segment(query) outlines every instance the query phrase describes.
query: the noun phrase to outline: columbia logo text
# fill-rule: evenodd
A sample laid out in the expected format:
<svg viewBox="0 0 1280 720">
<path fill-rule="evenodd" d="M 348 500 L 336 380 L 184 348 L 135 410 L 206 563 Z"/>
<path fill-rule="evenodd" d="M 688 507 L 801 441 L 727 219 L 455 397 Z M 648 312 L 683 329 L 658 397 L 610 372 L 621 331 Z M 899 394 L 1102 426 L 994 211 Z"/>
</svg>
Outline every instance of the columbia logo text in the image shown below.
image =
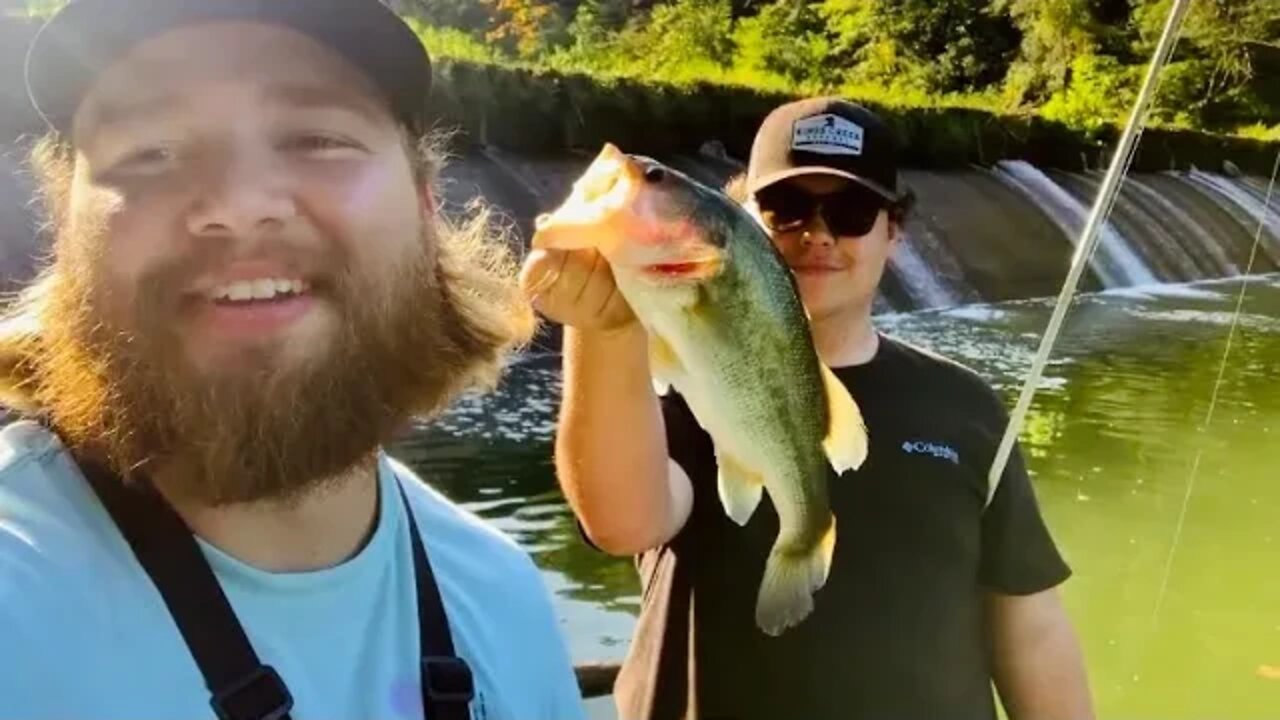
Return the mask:
<svg viewBox="0 0 1280 720">
<path fill-rule="evenodd" d="M 956 450 L 946 445 L 923 441 L 905 441 L 902 446 L 903 451 L 909 454 L 925 454 L 937 458 L 946 460 L 958 465 L 960 461 L 959 455 Z"/>
</svg>

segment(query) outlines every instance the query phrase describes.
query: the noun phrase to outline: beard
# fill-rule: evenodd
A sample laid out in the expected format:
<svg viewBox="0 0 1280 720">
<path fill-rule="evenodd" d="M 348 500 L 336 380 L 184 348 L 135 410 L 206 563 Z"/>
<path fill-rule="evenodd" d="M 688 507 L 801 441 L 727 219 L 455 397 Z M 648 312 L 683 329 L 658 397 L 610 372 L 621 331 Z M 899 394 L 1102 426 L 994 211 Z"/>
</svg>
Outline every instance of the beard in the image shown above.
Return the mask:
<svg viewBox="0 0 1280 720">
<path fill-rule="evenodd" d="M 269 500 L 288 503 L 375 459 L 378 447 L 392 438 L 414 414 L 438 412 L 465 383 L 478 355 L 491 348 L 493 339 L 470 331 L 437 259 L 435 230 L 428 225 L 410 257 L 395 265 L 394 277 L 362 278 L 336 257 L 327 281 L 312 283 L 316 300 L 337 312 L 336 328 L 310 356 L 285 364 L 278 343 L 243 350 L 234 369 L 200 372 L 186 355 L 177 330 L 181 317 L 180 290 L 211 258 L 191 258 L 156 269 L 140 280 L 131 308 L 116 308 L 108 285 L 91 260 L 60 259 L 52 275 L 41 320 L 41 353 L 36 370 L 38 400 L 70 447 L 104 461 L 128 482 L 164 471 L 163 490 L 191 502 L 213 506 Z"/>
</svg>

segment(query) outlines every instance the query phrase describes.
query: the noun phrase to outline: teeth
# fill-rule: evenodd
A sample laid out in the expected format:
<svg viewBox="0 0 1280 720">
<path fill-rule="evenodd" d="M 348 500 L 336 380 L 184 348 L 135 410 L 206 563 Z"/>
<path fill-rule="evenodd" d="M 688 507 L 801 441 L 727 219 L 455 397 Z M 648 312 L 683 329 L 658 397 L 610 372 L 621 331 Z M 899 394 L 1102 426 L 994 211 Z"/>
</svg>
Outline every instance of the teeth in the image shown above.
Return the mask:
<svg viewBox="0 0 1280 720">
<path fill-rule="evenodd" d="M 228 294 L 228 298 L 233 301 L 242 301 L 252 299 L 254 292 L 254 285 L 250 282 L 238 282 L 230 285 Z"/>
<path fill-rule="evenodd" d="M 293 294 L 299 294 L 309 290 L 309 284 L 301 280 L 277 278 L 264 278 L 252 280 L 238 281 L 219 286 L 210 291 L 209 296 L 215 300 L 227 300 L 235 302 L 240 302 L 252 300 L 268 300 L 280 295 Z"/>
<path fill-rule="evenodd" d="M 251 281 L 252 295 L 253 299 L 264 300 L 269 299 L 275 296 L 275 285 L 273 280 L 265 279 Z"/>
</svg>

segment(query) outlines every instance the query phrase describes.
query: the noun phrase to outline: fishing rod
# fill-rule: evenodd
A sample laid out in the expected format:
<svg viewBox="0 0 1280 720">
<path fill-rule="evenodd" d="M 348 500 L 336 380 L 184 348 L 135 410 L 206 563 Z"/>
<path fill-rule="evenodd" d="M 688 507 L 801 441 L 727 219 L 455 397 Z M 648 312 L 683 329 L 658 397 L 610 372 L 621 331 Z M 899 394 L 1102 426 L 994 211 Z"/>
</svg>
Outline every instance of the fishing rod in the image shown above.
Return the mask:
<svg viewBox="0 0 1280 720">
<path fill-rule="evenodd" d="M 993 499 L 1017 438 L 1021 431 L 1028 411 L 1082 274 L 1097 244 L 1102 226 L 1110 212 L 1122 181 L 1127 172 L 1160 78 L 1161 71 L 1171 55 L 1182 23 L 1192 0 L 1174 0 L 1162 33 L 1132 110 L 1077 246 L 1069 271 L 1040 345 L 989 472 L 987 504 Z"/>
</svg>

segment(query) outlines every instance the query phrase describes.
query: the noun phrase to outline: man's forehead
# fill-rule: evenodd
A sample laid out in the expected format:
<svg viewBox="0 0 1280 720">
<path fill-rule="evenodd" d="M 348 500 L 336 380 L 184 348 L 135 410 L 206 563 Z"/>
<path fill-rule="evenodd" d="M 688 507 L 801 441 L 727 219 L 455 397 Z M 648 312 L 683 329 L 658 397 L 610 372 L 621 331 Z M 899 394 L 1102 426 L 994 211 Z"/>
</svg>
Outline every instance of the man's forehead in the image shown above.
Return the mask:
<svg viewBox="0 0 1280 720">
<path fill-rule="evenodd" d="M 102 72 L 96 80 L 76 114 L 75 125 L 78 129 L 114 122 L 131 113 L 151 111 L 181 103 L 182 98 L 197 96 L 211 87 L 251 86 L 270 98 L 301 105 L 355 105 L 390 118 L 390 111 L 378 90 L 366 76 L 338 54 L 299 32 L 278 26 L 246 22 L 216 22 L 178 28 L 140 43 Z"/>
</svg>

